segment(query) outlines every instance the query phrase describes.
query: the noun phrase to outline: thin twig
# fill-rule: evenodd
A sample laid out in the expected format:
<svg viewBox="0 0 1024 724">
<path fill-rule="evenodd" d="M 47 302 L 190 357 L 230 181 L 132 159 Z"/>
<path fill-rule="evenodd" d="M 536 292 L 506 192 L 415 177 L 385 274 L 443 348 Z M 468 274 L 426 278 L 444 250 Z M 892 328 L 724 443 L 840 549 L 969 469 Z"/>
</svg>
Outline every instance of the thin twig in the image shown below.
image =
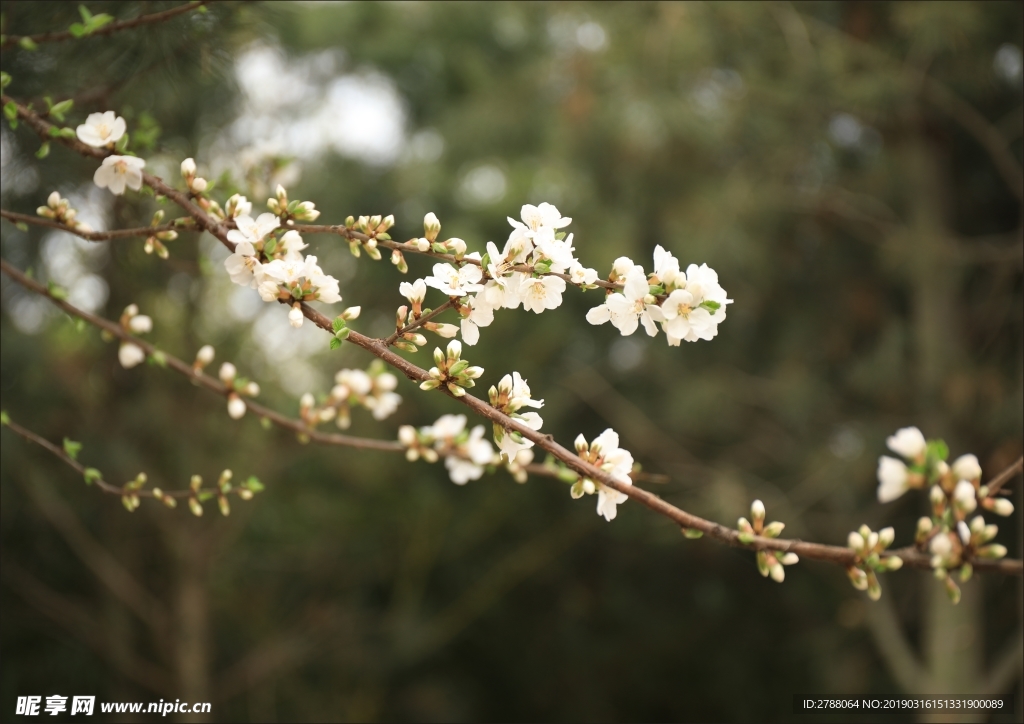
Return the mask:
<svg viewBox="0 0 1024 724">
<path fill-rule="evenodd" d="M 986 484 L 989 496 L 995 495 L 1004 485 L 1024 469 L 1024 455 L 1018 460 L 992 479 Z"/>
<path fill-rule="evenodd" d="M 454 307 L 457 302 L 450 297 L 448 300 L 427 314 L 422 316 L 418 319 L 402 328 L 397 330 L 391 335 L 383 341 L 386 346 L 390 347 L 404 334 L 411 332 L 429 322 L 444 312 Z"/>
<path fill-rule="evenodd" d="M 194 223 L 190 217 L 183 217 L 184 221 L 180 223 L 172 222 L 156 226 L 122 229 L 103 232 L 89 232 L 80 230 L 53 220 L 0 209 L 0 217 L 15 223 L 22 223 L 57 229 L 73 234 L 89 241 L 98 242 L 132 238 L 138 238 L 152 236 L 161 232 L 191 230 Z"/>
<path fill-rule="evenodd" d="M 109 35 L 124 30 L 155 23 L 164 22 L 178 15 L 183 14 L 207 4 L 209 0 L 200 0 L 163 11 L 142 16 L 129 20 L 110 23 L 84 37 L 95 37 Z M 58 42 L 75 38 L 71 31 L 57 31 L 25 36 L 7 35 L 0 47 L 1 51 L 17 45 L 27 37 L 34 44 L 53 42 Z"/>
<path fill-rule="evenodd" d="M 443 393 L 508 431 L 515 431 L 580 475 L 626 495 L 685 529 L 696 530 L 721 543 L 749 550 L 766 550 L 796 553 L 805 558 L 849 566 L 856 562 L 856 554 L 851 548 L 777 538 L 754 537 L 748 544 L 740 540 L 740 532 L 684 511 L 642 488 L 623 482 L 582 459 L 573 452 L 560 445 L 549 435 L 541 434 L 468 393 L 460 397 L 453 396 L 444 386 L 438 388 Z M 170 198 L 194 218 L 199 225 L 233 251 L 236 245 L 226 238 L 228 227 L 195 205 L 188 196 L 168 186 L 159 178 L 143 173 L 143 182 L 158 192 Z M 351 331 L 347 340 L 369 352 L 414 381 L 420 382 L 431 379 L 427 371 L 391 351 L 382 341 Z M 1017 560 L 990 560 L 979 559 L 970 561 L 977 571 L 996 571 L 1013 575 L 1024 575 L 1024 562 Z M 18 116 L 44 138 L 48 138 L 51 125 L 33 112 L 4 95 L 2 103 L 15 102 Z M 929 554 L 911 547 L 894 551 L 908 566 L 925 569 L 931 569 Z M 300 307 L 304 316 L 317 326 L 334 336 L 332 320 L 303 302 Z M 76 140 L 57 137 L 61 143 L 85 155 L 100 158 L 107 156 L 109 152 L 87 146 Z"/>
</svg>

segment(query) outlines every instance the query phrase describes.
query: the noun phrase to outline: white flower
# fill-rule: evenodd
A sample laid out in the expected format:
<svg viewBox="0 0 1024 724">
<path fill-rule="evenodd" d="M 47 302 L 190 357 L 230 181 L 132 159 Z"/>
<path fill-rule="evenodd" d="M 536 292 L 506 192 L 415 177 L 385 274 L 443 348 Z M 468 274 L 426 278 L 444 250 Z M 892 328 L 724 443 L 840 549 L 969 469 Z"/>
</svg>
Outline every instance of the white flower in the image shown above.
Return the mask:
<svg viewBox="0 0 1024 724">
<path fill-rule="evenodd" d="M 127 187 L 138 191 L 142 185 L 142 169 L 145 165 L 145 161 L 141 158 L 126 156 L 112 155 L 104 158 L 101 166 L 94 172 L 94 183 L 101 188 L 107 188 L 115 195 L 122 195 Z"/>
<path fill-rule="evenodd" d="M 532 233 L 544 228 L 557 229 L 562 228 L 571 223 L 572 219 L 563 217 L 556 207 L 545 202 L 537 206 L 528 204 L 521 207 L 521 217 L 525 225 Z M 519 224 L 515 220 L 508 219 L 514 227 Z"/>
<path fill-rule="evenodd" d="M 260 267 L 258 291 L 263 299 L 268 302 L 276 300 L 282 287 L 289 293 L 296 287 L 301 287 L 304 281 L 309 281 L 311 288 L 306 297 L 328 303 L 335 303 L 341 300 L 338 282 L 335 278 L 325 275 L 318 265 L 316 256 L 310 256 L 303 258 L 276 259 Z"/>
<path fill-rule="evenodd" d="M 523 407 L 530 407 L 538 409 L 544 407 L 544 400 L 533 400 L 531 396 L 531 390 L 527 382 L 519 373 L 514 371 L 511 376 L 505 375 L 500 382 L 498 386 L 505 387 L 510 387 L 511 391 L 509 397 L 509 402 L 508 409 L 514 413 Z"/>
<path fill-rule="evenodd" d="M 423 279 L 416 279 L 413 283 L 405 282 L 400 283 L 399 292 L 407 298 L 410 303 L 414 305 L 422 303 L 425 297 L 427 286 Z"/>
<path fill-rule="evenodd" d="M 430 436 L 438 440 L 449 440 L 453 439 L 457 436 L 465 429 L 466 421 L 466 415 L 457 415 L 447 414 L 441 416 L 428 430 Z"/>
<path fill-rule="evenodd" d="M 457 449 L 457 455 L 451 455 L 447 457 L 445 463 L 453 482 L 460 485 L 464 485 L 470 480 L 475 480 L 481 477 L 484 471 L 484 466 L 492 462 L 494 455 L 492 445 L 483 438 L 485 430 L 484 426 L 478 425 L 473 428 L 467 441 Z"/>
<path fill-rule="evenodd" d="M 246 197 L 236 193 L 229 197 L 225 205 L 225 209 L 229 218 L 236 218 L 242 216 L 251 216 L 252 204 L 248 201 Z"/>
<path fill-rule="evenodd" d="M 118 358 L 120 363 L 125 369 L 129 369 L 139 364 L 144 361 L 146 356 L 144 351 L 137 345 L 130 342 L 122 342 L 118 351 Z"/>
<path fill-rule="evenodd" d="M 681 274 L 678 260 L 668 251 L 659 245 L 655 247 L 653 258 L 654 260 L 654 273 L 661 284 L 668 288 L 674 285 Z"/>
<path fill-rule="evenodd" d="M 82 142 L 94 147 L 103 147 L 116 142 L 123 137 L 126 131 L 126 123 L 124 118 L 116 115 L 114 111 L 108 111 L 103 113 L 93 113 L 88 116 L 85 124 L 79 125 L 76 129 L 76 135 Z"/>
<path fill-rule="evenodd" d="M 573 235 L 569 234 L 563 241 L 555 238 L 553 232 L 549 234 L 537 234 L 534 238 L 537 252 L 540 257 L 548 259 L 552 262 L 552 270 L 560 272 L 570 267 L 576 260 L 573 254 L 574 249 L 572 245 Z"/>
<path fill-rule="evenodd" d="M 231 362 L 223 362 L 220 368 L 218 375 L 221 381 L 228 385 L 233 382 L 237 375 L 237 369 Z"/>
<path fill-rule="evenodd" d="M 283 252 L 283 258 L 291 260 L 301 260 L 302 256 L 301 251 L 309 246 L 304 243 L 300 234 L 294 230 L 288 230 L 282 236 L 279 241 L 278 249 Z"/>
<path fill-rule="evenodd" d="M 136 315 L 131 318 L 128 323 L 129 329 L 136 334 L 142 334 L 150 332 L 153 326 L 151 317 L 144 315 Z"/>
<path fill-rule="evenodd" d="M 927 445 L 925 438 L 918 428 L 912 426 L 899 429 L 894 435 L 887 438 L 887 445 L 889 449 L 907 459 L 912 460 L 916 460 L 925 453 Z"/>
<path fill-rule="evenodd" d="M 972 483 L 962 479 L 955 487 L 953 493 L 953 502 L 965 513 L 971 513 L 977 508 L 976 491 Z"/>
<path fill-rule="evenodd" d="M 478 292 L 475 296 L 469 297 L 466 304 L 471 308 L 470 314 L 462 319 L 460 324 L 463 341 L 470 346 L 477 344 L 479 340 L 479 328 L 489 326 L 494 320 L 494 309 L 482 298 L 483 292 Z"/>
<path fill-rule="evenodd" d="M 695 341 L 699 339 L 708 339 L 709 330 L 713 338 L 716 325 L 712 318 L 712 314 L 705 308 L 696 306 L 692 293 L 683 289 L 675 289 L 661 305 L 661 310 L 664 317 L 663 328 L 668 335 L 679 340 Z"/>
<path fill-rule="evenodd" d="M 605 303 L 590 310 L 587 315 L 587 321 L 592 324 L 602 324 L 610 320 L 623 336 L 628 336 L 635 332 L 641 321 L 648 335 L 654 337 L 657 333 L 656 321 L 663 321 L 664 317 L 660 308 L 655 305 L 646 303 L 649 293 L 649 287 L 645 274 L 640 266 L 634 266 L 626 275 L 622 292 L 616 292 L 608 296 Z"/>
<path fill-rule="evenodd" d="M 225 259 L 224 265 L 232 282 L 241 286 L 256 287 L 258 283 L 262 266 L 258 260 L 255 250 L 251 242 L 243 241 L 236 244 L 234 252 Z M 273 298 L 276 299 L 276 286 Z"/>
<path fill-rule="evenodd" d="M 908 489 L 908 468 L 901 460 L 886 456 L 881 456 L 878 461 L 877 476 L 879 483 L 877 494 L 879 502 L 884 503 L 890 502 L 902 496 Z"/>
<path fill-rule="evenodd" d="M 982 474 L 982 470 L 979 462 L 976 456 L 972 454 L 966 454 L 961 456 L 953 463 L 952 468 L 953 473 L 961 480 L 975 481 L 980 479 Z"/>
<path fill-rule="evenodd" d="M 950 554 L 952 550 L 952 542 L 947 534 L 940 533 L 931 539 L 929 546 L 931 553 L 940 557 L 944 557 Z"/>
<path fill-rule="evenodd" d="M 632 485 L 632 480 L 629 476 L 634 463 L 631 453 L 619 447 L 619 436 L 613 429 L 608 428 L 597 437 L 591 444 L 591 450 L 599 449 L 599 459 L 598 466 L 612 477 L 622 483 Z"/>
<path fill-rule="evenodd" d="M 339 390 L 339 395 L 332 391 L 332 395 L 341 398 L 347 398 L 351 393 L 361 397 L 367 395 L 372 391 L 374 384 L 373 378 L 363 370 L 355 369 L 343 369 L 338 372 L 335 377 L 335 381 L 337 385 L 343 386 L 344 390 Z M 338 390 L 337 386 L 334 390 Z"/>
<path fill-rule="evenodd" d="M 617 505 L 625 502 L 629 497 L 621 492 L 598 483 L 598 490 L 597 513 L 605 518 L 609 522 L 616 518 L 617 512 Z"/>
<path fill-rule="evenodd" d="M 437 289 L 450 296 L 460 297 L 472 292 L 481 290 L 483 286 L 477 283 L 482 277 L 482 272 L 479 266 L 468 264 L 458 269 L 447 263 L 438 263 L 433 266 L 433 276 L 428 276 L 423 280 L 426 285 Z"/>
<path fill-rule="evenodd" d="M 236 243 L 248 242 L 255 244 L 263 240 L 266 236 L 280 225 L 280 220 L 276 215 L 269 213 L 262 213 L 255 220 L 247 214 L 238 215 L 235 219 L 236 229 L 228 231 L 227 236 L 228 240 Z"/>
<path fill-rule="evenodd" d="M 598 280 L 598 275 L 597 271 L 591 268 L 584 268 L 578 261 L 574 261 L 568 268 L 568 273 L 572 282 L 577 285 L 586 284 L 593 284 Z"/>
<path fill-rule="evenodd" d="M 612 274 L 619 278 L 625 277 L 636 265 L 627 257 L 619 257 L 613 262 L 612 269 Z"/>
<path fill-rule="evenodd" d="M 558 276 L 544 276 L 539 278 L 527 277 L 522 283 L 519 293 L 524 309 L 539 314 L 547 309 L 556 309 L 562 302 L 562 295 L 566 287 L 566 282 Z"/>
</svg>

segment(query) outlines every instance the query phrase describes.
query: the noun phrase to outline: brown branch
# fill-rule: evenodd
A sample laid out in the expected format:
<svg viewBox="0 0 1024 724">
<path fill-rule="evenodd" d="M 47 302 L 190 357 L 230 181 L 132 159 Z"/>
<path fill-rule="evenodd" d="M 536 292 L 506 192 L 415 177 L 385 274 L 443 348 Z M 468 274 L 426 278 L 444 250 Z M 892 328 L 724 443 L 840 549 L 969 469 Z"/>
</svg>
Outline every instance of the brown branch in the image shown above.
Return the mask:
<svg viewBox="0 0 1024 724">
<path fill-rule="evenodd" d="M 138 17 L 131 20 L 112 22 L 84 37 L 95 37 L 109 35 L 124 30 L 155 23 L 164 22 L 178 15 L 183 14 L 207 4 L 209 0 L 195 1 L 167 10 Z M 70 31 L 57 31 L 26 36 L 7 35 L 2 44 L 0 50 L 4 50 L 17 45 L 26 37 L 35 44 L 51 42 L 58 42 L 75 38 Z"/>
<path fill-rule="evenodd" d="M 640 487 L 624 483 L 579 457 L 573 452 L 560 445 L 549 435 L 541 434 L 469 394 L 457 398 L 441 386 L 441 392 L 508 431 L 515 431 L 580 475 L 589 478 L 624 494 L 683 528 L 696 530 L 721 543 L 749 550 L 767 550 L 796 553 L 804 558 L 848 566 L 855 564 L 856 554 L 849 548 L 786 539 L 757 537 L 747 544 L 741 541 L 739 532 L 682 510 Z M 188 196 L 168 186 L 160 179 L 144 173 L 143 182 L 158 192 L 170 198 L 194 218 L 198 224 L 232 251 L 236 245 L 227 239 L 228 227 L 195 205 Z M 393 352 L 381 341 L 351 330 L 348 341 L 364 349 L 417 383 L 430 379 L 428 372 Z M 1024 562 L 1017 560 L 979 560 L 970 561 L 978 571 L 995 571 L 1015 575 L 1024 575 Z M 913 548 L 906 548 L 891 552 L 901 557 L 908 566 L 930 570 L 930 556 Z M 18 116 L 44 137 L 49 137 L 50 124 L 20 104 L 16 104 Z M 300 308 L 307 319 L 333 336 L 334 332 L 331 320 L 302 301 Z M 86 155 L 99 158 L 105 157 L 108 152 L 86 146 L 76 140 L 59 138 L 62 143 Z M 336 234 L 347 235 L 346 227 L 331 227 Z M 13 100 L 3 95 L 3 104 Z M 283 304 L 289 304 L 291 300 L 279 300 Z"/>
<path fill-rule="evenodd" d="M 382 342 L 389 347 L 395 343 L 402 335 L 411 332 L 436 318 L 445 311 L 454 307 L 456 302 L 451 298 L 427 314 L 402 328 L 397 330 Z"/>
<path fill-rule="evenodd" d="M 161 232 L 190 230 L 193 220 L 189 217 L 183 217 L 184 223 L 172 222 L 156 226 L 122 229 L 103 232 L 86 232 L 50 219 L 18 213 L 0 209 L 0 217 L 15 223 L 23 223 L 56 229 L 70 233 L 89 241 L 98 242 L 132 238 L 139 238 L 151 236 Z"/>
<path fill-rule="evenodd" d="M 1024 455 L 1018 460 L 992 479 L 986 484 L 989 496 L 995 495 L 1004 485 L 1024 469 Z"/>
</svg>

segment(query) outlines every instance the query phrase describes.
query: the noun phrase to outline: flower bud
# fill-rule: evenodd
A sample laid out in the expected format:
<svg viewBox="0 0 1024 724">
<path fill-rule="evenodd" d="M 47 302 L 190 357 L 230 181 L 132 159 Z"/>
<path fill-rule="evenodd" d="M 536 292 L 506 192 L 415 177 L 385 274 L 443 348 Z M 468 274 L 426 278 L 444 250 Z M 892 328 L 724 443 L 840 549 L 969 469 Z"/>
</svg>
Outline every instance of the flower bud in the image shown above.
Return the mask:
<svg viewBox="0 0 1024 724">
<path fill-rule="evenodd" d="M 233 419 L 240 419 L 245 415 L 246 409 L 246 404 L 239 395 L 235 393 L 231 393 L 228 399 L 228 403 L 227 407 L 229 416 Z"/>
<path fill-rule="evenodd" d="M 200 518 L 203 514 L 203 509 L 201 505 L 198 500 L 194 497 L 190 497 L 188 502 L 189 508 L 193 515 Z"/>
<path fill-rule="evenodd" d="M 291 326 L 298 328 L 302 326 L 304 320 L 304 316 L 300 305 L 297 301 L 288 312 L 288 319 Z"/>
<path fill-rule="evenodd" d="M 588 443 L 584 435 L 581 432 L 576 438 L 574 442 L 575 448 L 578 454 L 583 454 L 587 452 L 588 448 Z"/>
<path fill-rule="evenodd" d="M 54 191 L 50 193 L 47 199 L 47 205 L 52 209 L 56 210 L 61 202 L 61 197 L 58 191 Z"/>
<path fill-rule="evenodd" d="M 757 499 L 752 503 L 750 511 L 754 526 L 756 527 L 764 520 L 765 514 L 765 506 L 761 500 Z"/>
<path fill-rule="evenodd" d="M 904 560 L 898 556 L 887 556 L 882 562 L 886 569 L 890 571 L 898 570 L 903 567 Z"/>
<path fill-rule="evenodd" d="M 769 567 L 771 578 L 775 581 L 779 583 L 783 582 L 785 577 L 785 572 L 782 564 L 773 558 L 774 562 L 769 562 Z"/>
<path fill-rule="evenodd" d="M 999 559 L 1005 557 L 1007 553 L 1007 548 L 1000 544 L 991 544 L 978 549 L 977 551 L 977 555 L 982 558 L 993 559 Z"/>
<path fill-rule="evenodd" d="M 583 482 L 583 489 L 586 494 L 590 495 L 596 493 L 596 486 L 593 480 L 584 477 Z"/>
<path fill-rule="evenodd" d="M 865 543 L 864 538 L 857 532 L 853 531 L 848 534 L 847 546 L 851 549 L 858 552 L 864 551 Z"/>
<path fill-rule="evenodd" d="M 416 240 L 415 244 L 418 251 L 423 252 L 429 251 L 431 244 L 429 240 L 425 238 L 421 238 Z"/>
<path fill-rule="evenodd" d="M 190 185 L 191 191 L 198 194 L 205 192 L 208 185 L 207 180 L 201 177 L 198 177 L 193 179 Z"/>
<path fill-rule="evenodd" d="M 970 544 L 971 534 L 967 524 L 963 521 L 959 521 L 957 524 L 957 532 L 962 542 L 965 546 Z"/>
<path fill-rule="evenodd" d="M 416 444 L 418 439 L 415 428 L 409 425 L 402 425 L 398 431 L 398 440 L 405 446 L 410 447 Z"/>
<path fill-rule="evenodd" d="M 242 390 L 239 391 L 246 396 L 253 397 L 258 396 L 260 392 L 260 388 L 258 384 L 254 381 L 249 381 Z"/>
<path fill-rule="evenodd" d="M 465 241 L 459 238 L 453 238 L 446 241 L 446 246 L 453 251 L 456 257 L 461 257 L 467 252 L 467 245 Z"/>
<path fill-rule="evenodd" d="M 780 562 L 784 565 L 793 565 L 799 562 L 799 558 L 797 554 L 792 552 L 787 552 L 780 557 Z"/>
<path fill-rule="evenodd" d="M 884 550 L 890 546 L 894 540 L 895 534 L 892 526 L 881 529 L 878 533 L 878 544 L 879 548 Z"/>
<path fill-rule="evenodd" d="M 131 318 L 128 325 L 130 330 L 131 331 L 137 334 L 149 333 L 152 329 L 152 321 L 150 317 L 146 315 L 136 315 Z"/>
<path fill-rule="evenodd" d="M 195 359 L 194 366 L 201 368 L 206 366 L 212 362 L 215 356 L 215 349 L 210 345 L 208 344 L 201 347 L 198 351 Z"/>
<path fill-rule="evenodd" d="M 437 217 L 433 212 L 429 212 L 425 216 L 423 221 L 424 225 L 424 235 L 428 241 L 432 242 L 436 239 L 441 227 L 440 223 Z"/>
<path fill-rule="evenodd" d="M 1014 511 L 1014 507 L 1011 501 L 1005 498 L 999 497 L 986 498 L 983 502 L 983 507 L 998 515 L 1006 517 L 1011 515 Z"/>
<path fill-rule="evenodd" d="M 953 464 L 951 469 L 958 480 L 976 481 L 981 478 L 982 472 L 979 462 L 976 456 L 972 454 L 961 455 Z"/>
<path fill-rule="evenodd" d="M 237 375 L 236 367 L 231 362 L 223 362 L 220 368 L 218 375 L 220 379 L 224 384 L 229 385 L 233 382 Z"/>
<path fill-rule="evenodd" d="M 197 172 L 197 166 L 193 158 L 187 158 L 181 162 L 180 168 L 182 177 L 187 179 L 195 176 Z"/>
<path fill-rule="evenodd" d="M 447 344 L 447 357 L 449 361 L 454 361 L 461 358 L 462 350 L 462 345 L 460 341 L 453 339 Z"/>
<path fill-rule="evenodd" d="M 144 361 L 146 356 L 145 353 L 139 346 L 129 342 L 122 342 L 118 351 L 118 358 L 120 363 L 126 370 L 136 366 Z"/>
<path fill-rule="evenodd" d="M 862 591 L 868 589 L 868 581 L 867 574 L 861 569 L 857 567 L 851 566 L 847 568 L 847 573 L 850 580 L 855 589 Z"/>
<path fill-rule="evenodd" d="M 779 536 L 786 525 L 782 522 L 774 521 L 765 527 L 763 533 L 762 533 L 765 537 L 774 538 Z"/>
<path fill-rule="evenodd" d="M 123 316 L 129 319 L 139 314 L 139 308 L 136 304 L 132 303 L 125 308 L 123 312 Z"/>
<path fill-rule="evenodd" d="M 455 325 L 444 323 L 437 323 L 428 328 L 433 332 L 444 338 L 454 338 L 458 333 L 460 328 Z"/>
<path fill-rule="evenodd" d="M 970 513 L 974 511 L 977 506 L 977 504 L 974 486 L 969 482 L 965 480 L 961 480 L 954 489 L 953 494 L 954 503 L 958 509 L 965 513 Z"/>
<path fill-rule="evenodd" d="M 229 502 L 226 496 L 220 495 L 218 498 L 218 506 L 221 514 L 226 517 L 230 514 L 230 507 Z"/>
</svg>

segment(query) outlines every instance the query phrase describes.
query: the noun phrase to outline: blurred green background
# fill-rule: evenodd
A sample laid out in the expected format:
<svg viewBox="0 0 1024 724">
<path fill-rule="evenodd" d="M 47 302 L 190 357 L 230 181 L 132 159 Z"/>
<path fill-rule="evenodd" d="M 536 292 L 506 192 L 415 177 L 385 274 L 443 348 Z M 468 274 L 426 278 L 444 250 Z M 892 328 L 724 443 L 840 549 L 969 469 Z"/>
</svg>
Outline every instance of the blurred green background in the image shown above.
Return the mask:
<svg viewBox="0 0 1024 724">
<path fill-rule="evenodd" d="M 255 212 L 279 181 L 336 224 L 349 214 L 396 214 L 395 238 L 415 237 L 428 210 L 474 250 L 505 239 L 522 203 L 551 202 L 571 218 L 578 257 L 604 275 L 621 254 L 649 268 L 655 244 L 716 269 L 734 302 L 716 340 L 678 347 L 583 321 L 600 294 L 569 291 L 556 312 L 501 311 L 466 357 L 485 367 L 484 388 L 515 368 L 546 403 L 544 428 L 564 444 L 612 425 L 644 468 L 670 477 L 653 491 L 685 509 L 731 526 L 757 496 L 793 537 L 838 544 L 859 524 L 897 526 L 896 545 L 906 545 L 927 501 L 913 493 L 885 507 L 874 501 L 874 468 L 887 434 L 910 423 L 979 458 L 988 477 L 1022 454 L 1022 6 L 1018 3 L 302 3 L 230 4 L 112 36 L 2 52 L 15 98 L 76 98 L 71 125 L 108 108 L 125 116 L 148 170 L 175 180 L 180 159 L 194 155 L 203 175 L 250 196 Z M 143 470 L 165 490 L 228 469 L 261 477 L 268 490 L 224 519 L 146 504 L 132 515 L 41 450 L 3 431 L 0 706 L 7 721 L 20 694 L 95 694 L 102 701 L 212 700 L 214 721 L 793 720 L 792 695 L 874 697 L 920 695 L 1015 696 L 1014 708 L 989 719 L 1021 720 L 1021 579 L 977 575 L 955 609 L 925 571 L 887 575 L 882 602 L 871 606 L 837 567 L 809 562 L 790 568 L 782 586 L 758 576 L 751 554 L 695 540 L 633 502 L 609 525 L 562 483 L 539 477 L 519 486 L 503 471 L 458 488 L 442 468 L 387 455 L 306 445 L 253 419 L 229 420 L 222 400 L 157 367 L 120 368 L 115 349 L 3 278 L 2 407 L 17 421 L 49 438 L 82 440 L 81 460 L 119 484 Z M 114 319 L 132 301 L 154 318 L 153 342 L 186 360 L 205 342 L 263 385 L 261 401 L 294 416 L 301 392 L 326 393 L 337 369 L 368 366 L 371 357 L 353 346 L 331 353 L 321 332 L 288 327 L 283 310 L 228 282 L 212 238 L 183 233 L 165 263 L 143 252 L 141 239 L 94 245 L 35 227 L 24 233 L 2 222 L 2 257 L 70 289 L 72 301 Z M 2 127 L 2 208 L 31 214 L 57 188 L 99 229 L 145 225 L 159 204 L 135 193 L 116 198 L 92 186 L 93 164 L 58 146 L 40 161 L 37 137 Z M 363 305 L 356 329 L 376 336 L 391 331 L 401 277 L 389 263 L 354 258 L 337 238 L 308 236 L 311 251 L 341 282 L 344 305 Z M 357 410 L 352 433 L 393 439 L 399 424 L 424 425 L 461 406 L 402 381 L 400 411 L 382 423 Z M 76 3 L 3 2 L 4 34 L 60 30 L 79 18 Z M 1014 518 L 1000 521 L 1000 541 L 1021 557 L 1020 479 Z M 87 3 L 125 19 L 176 3 Z M 408 280 L 430 273 L 428 260 L 410 257 Z"/>
</svg>

